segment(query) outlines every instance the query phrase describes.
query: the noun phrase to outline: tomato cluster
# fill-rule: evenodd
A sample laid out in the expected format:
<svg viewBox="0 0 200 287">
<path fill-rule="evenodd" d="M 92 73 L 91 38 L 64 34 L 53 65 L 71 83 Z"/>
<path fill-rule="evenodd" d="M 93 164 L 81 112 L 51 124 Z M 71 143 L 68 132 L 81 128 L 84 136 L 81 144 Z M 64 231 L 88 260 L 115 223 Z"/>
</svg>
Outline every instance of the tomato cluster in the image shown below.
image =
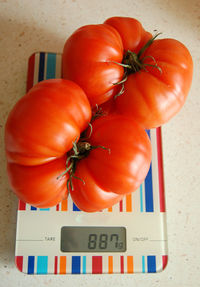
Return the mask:
<svg viewBox="0 0 200 287">
<path fill-rule="evenodd" d="M 146 177 L 151 161 L 151 143 L 144 129 L 154 128 L 164 124 L 180 110 L 186 99 L 191 84 L 193 66 L 190 54 L 186 47 L 175 39 L 162 39 L 158 40 L 143 28 L 140 22 L 135 19 L 123 17 L 113 17 L 98 25 L 87 25 L 76 30 L 67 40 L 64 47 L 62 58 L 62 79 L 46 80 L 36 85 L 23 97 L 19 100 L 10 113 L 5 127 L 5 141 L 8 177 L 11 187 L 18 197 L 24 201 L 37 207 L 49 207 L 55 205 L 67 196 L 69 191 L 73 200 L 80 209 L 89 212 L 97 211 L 111 206 L 121 200 L 123 196 L 136 190 Z M 104 113 L 100 115 L 94 113 L 97 105 Z"/>
</svg>

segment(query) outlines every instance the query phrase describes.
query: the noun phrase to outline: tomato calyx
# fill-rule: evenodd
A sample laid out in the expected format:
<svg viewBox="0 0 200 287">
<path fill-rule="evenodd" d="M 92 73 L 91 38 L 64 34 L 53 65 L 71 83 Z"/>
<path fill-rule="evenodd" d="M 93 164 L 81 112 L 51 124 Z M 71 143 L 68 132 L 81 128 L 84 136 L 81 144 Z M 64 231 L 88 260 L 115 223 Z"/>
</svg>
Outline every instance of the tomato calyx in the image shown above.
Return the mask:
<svg viewBox="0 0 200 287">
<path fill-rule="evenodd" d="M 120 63 L 114 62 L 117 64 L 123 67 L 124 67 L 124 74 L 122 80 L 116 83 L 114 83 L 114 85 L 118 85 L 122 84 L 122 87 L 118 94 L 114 95 L 114 99 L 124 93 L 124 84 L 127 80 L 129 75 L 140 71 L 141 70 L 145 70 L 143 71 L 147 72 L 149 71 L 145 68 L 148 66 L 158 69 L 162 74 L 162 72 L 161 68 L 157 65 L 155 58 L 149 55 L 147 56 L 142 57 L 145 51 L 161 33 L 158 33 L 147 42 L 140 50 L 137 55 L 136 53 L 129 50 L 127 50 L 124 56 L 122 63 Z M 145 63 L 146 58 L 150 58 L 152 59 L 154 64 Z"/>
<path fill-rule="evenodd" d="M 76 139 L 73 143 L 73 148 L 67 153 L 68 157 L 66 161 L 66 170 L 61 174 L 57 177 L 57 179 L 61 178 L 61 177 L 67 173 L 68 173 L 69 177 L 67 181 L 67 188 L 70 193 L 70 190 L 74 190 L 72 180 L 74 178 L 80 180 L 85 184 L 84 180 L 76 176 L 75 174 L 77 163 L 82 159 L 87 157 L 92 150 L 99 148 L 101 148 L 108 151 L 110 154 L 110 149 L 100 145 L 94 146 L 89 143 L 90 142 L 85 141 L 85 138 L 80 138 L 80 140 L 81 141 L 77 142 L 77 137 Z M 91 129 L 90 132 L 90 133 L 87 139 L 91 136 L 92 131 L 92 127 L 90 123 L 89 125 Z"/>
<path fill-rule="evenodd" d="M 92 122 L 98 118 L 106 115 L 106 114 L 101 107 L 99 107 L 96 103 L 96 105 L 92 110 L 92 115 L 91 122 Z M 89 125 L 91 129 L 92 132 L 92 126 L 89 122 Z"/>
</svg>

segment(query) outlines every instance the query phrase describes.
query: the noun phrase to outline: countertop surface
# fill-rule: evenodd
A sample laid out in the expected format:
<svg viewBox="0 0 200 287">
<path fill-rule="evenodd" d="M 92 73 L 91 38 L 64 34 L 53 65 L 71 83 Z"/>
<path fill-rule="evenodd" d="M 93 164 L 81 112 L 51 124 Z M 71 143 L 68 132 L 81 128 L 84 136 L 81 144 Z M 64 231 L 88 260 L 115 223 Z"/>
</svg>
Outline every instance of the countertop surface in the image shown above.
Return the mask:
<svg viewBox="0 0 200 287">
<path fill-rule="evenodd" d="M 199 82 L 200 60 L 199 52 L 200 46 L 200 0 L 182 0 L 166 1 L 160 0 L 144 1 L 128 0 L 119 1 L 111 0 L 90 0 L 40 0 L 31 1 L 23 0 L 0 0 L 0 135 L 1 144 L 0 153 L 0 258 L 0 286 L 50 286 L 125 286 L 170 286 L 195 287 L 200 286 L 200 246 L 199 242 L 200 236 L 200 194 L 199 190 L 200 182 L 200 86 Z M 178 115 L 162 127 L 163 137 L 163 147 L 168 236 L 169 260 L 167 268 L 163 272 L 156 274 L 109 275 L 70 275 L 62 276 L 48 275 L 33 276 L 20 273 L 15 267 L 14 258 L 17 203 L 17 199 L 10 189 L 6 173 L 6 165 L 4 149 L 4 128 L 7 116 L 12 107 L 19 98 L 25 94 L 27 63 L 28 57 L 34 52 L 38 51 L 61 52 L 65 41 L 72 32 L 79 27 L 87 24 L 100 23 L 112 16 L 128 16 L 133 17 L 141 21 L 145 29 L 153 33 L 155 29 L 162 32 L 161 37 L 174 38 L 184 43 L 190 51 L 194 62 L 194 76 L 192 86 L 186 103 Z"/>
</svg>

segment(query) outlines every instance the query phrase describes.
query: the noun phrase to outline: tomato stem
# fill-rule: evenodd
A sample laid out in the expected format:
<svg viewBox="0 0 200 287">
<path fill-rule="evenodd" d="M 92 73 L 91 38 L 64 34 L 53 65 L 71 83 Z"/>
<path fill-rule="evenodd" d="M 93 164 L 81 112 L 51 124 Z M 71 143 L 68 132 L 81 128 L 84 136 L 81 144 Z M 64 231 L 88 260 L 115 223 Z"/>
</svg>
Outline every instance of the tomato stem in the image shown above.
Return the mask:
<svg viewBox="0 0 200 287">
<path fill-rule="evenodd" d="M 104 110 L 96 104 L 96 109 L 93 109 L 92 112 L 92 117 L 91 121 L 92 123 L 95 119 L 106 115 L 106 113 L 102 111 Z"/>
<path fill-rule="evenodd" d="M 78 141 L 77 143 L 77 137 L 73 143 L 73 147 L 68 153 L 68 157 L 66 161 L 66 170 L 57 177 L 57 179 L 61 178 L 63 176 L 68 172 L 69 178 L 67 181 L 67 188 L 70 193 L 70 190 L 74 190 L 72 179 L 74 178 L 80 180 L 85 184 L 84 180 L 80 178 L 75 175 L 76 168 L 78 161 L 88 156 L 90 152 L 91 151 L 98 148 L 101 148 L 108 151 L 110 154 L 110 149 L 100 145 L 94 146 L 89 143 L 90 142 L 84 141 L 83 140 L 85 139 L 80 139 L 79 143 Z M 90 135 L 88 138 L 91 136 L 92 130 L 92 126 L 89 122 L 90 131 Z"/>
<path fill-rule="evenodd" d="M 113 85 L 117 85 L 121 84 L 122 85 L 121 89 L 118 94 L 115 95 L 114 98 L 115 99 L 123 93 L 125 89 L 124 84 L 127 80 L 129 74 L 138 72 L 141 70 L 148 72 L 147 68 L 146 70 L 146 66 L 147 66 L 158 69 L 162 74 L 162 69 L 158 66 L 154 57 L 149 55 L 142 58 L 141 57 L 145 51 L 161 33 L 158 33 L 153 37 L 142 47 L 138 53 L 138 54 L 129 50 L 126 52 L 124 57 L 122 63 L 113 62 L 115 63 L 123 67 L 124 67 L 124 75 L 121 81 L 117 82 L 118 83 L 113 83 Z M 151 58 L 153 60 L 154 64 L 149 64 L 144 62 L 147 58 Z"/>
<path fill-rule="evenodd" d="M 137 55 L 139 59 L 141 56 L 144 52 L 153 42 L 161 33 L 162 35 L 161 31 L 160 33 L 158 33 L 149 40 L 140 50 Z"/>
</svg>

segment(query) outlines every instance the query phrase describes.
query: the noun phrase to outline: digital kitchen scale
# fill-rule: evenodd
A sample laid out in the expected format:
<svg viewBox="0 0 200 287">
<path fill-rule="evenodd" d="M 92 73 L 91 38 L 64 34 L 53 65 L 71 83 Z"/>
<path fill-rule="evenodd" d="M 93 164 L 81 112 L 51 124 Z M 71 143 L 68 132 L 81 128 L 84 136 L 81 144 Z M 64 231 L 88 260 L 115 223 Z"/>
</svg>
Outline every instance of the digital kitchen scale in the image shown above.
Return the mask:
<svg viewBox="0 0 200 287">
<path fill-rule="evenodd" d="M 161 133 L 161 129 L 159 128 L 147 131 L 151 140 L 153 153 L 151 167 L 145 180 L 138 190 L 124 197 L 122 201 L 111 208 L 94 213 L 88 213 L 80 211 L 72 201 L 70 196 L 55 207 L 44 209 L 39 209 L 19 201 L 17 221 L 16 242 L 15 259 L 16 265 L 20 271 L 29 274 L 101 274 L 106 273 L 110 274 L 119 273 L 150 273 L 162 271 L 165 267 L 167 263 L 167 247 L 166 216 L 164 190 Z M 46 79 L 61 77 L 61 54 L 39 52 L 32 55 L 29 60 L 27 84 L 27 91 L 39 81 Z"/>
</svg>

